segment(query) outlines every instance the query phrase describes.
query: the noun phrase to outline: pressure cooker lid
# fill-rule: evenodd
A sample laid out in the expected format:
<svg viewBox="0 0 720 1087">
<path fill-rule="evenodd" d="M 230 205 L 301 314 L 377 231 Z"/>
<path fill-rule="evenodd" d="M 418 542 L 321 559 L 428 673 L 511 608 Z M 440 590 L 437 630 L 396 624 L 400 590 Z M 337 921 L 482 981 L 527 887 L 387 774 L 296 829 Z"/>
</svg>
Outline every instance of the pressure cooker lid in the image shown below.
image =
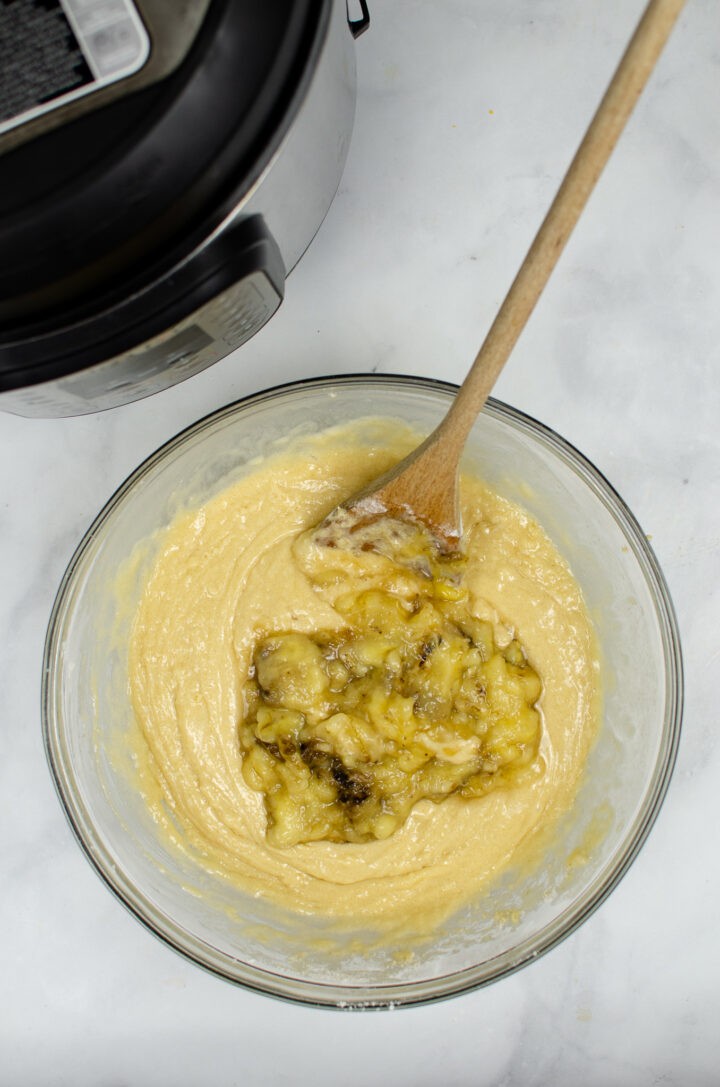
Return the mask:
<svg viewBox="0 0 720 1087">
<path fill-rule="evenodd" d="M 290 123 L 315 64 L 329 19 L 330 0 L 156 0 L 7 0 L 0 7 L 0 68 L 6 83 L 0 91 L 0 290 L 0 340 L 69 322 L 142 288 L 193 250 L 223 219 L 257 178 Z M 83 63 L 78 21 L 67 19 L 69 12 L 114 7 L 132 14 L 140 43 L 123 79 L 95 78 L 89 63 Z M 62 67 L 64 85 L 34 87 L 38 66 L 26 49 L 28 19 L 35 19 L 35 43 L 43 20 L 52 20 L 57 37 L 50 62 Z M 196 20 L 182 56 L 167 41 L 170 25 L 194 7 Z"/>
</svg>

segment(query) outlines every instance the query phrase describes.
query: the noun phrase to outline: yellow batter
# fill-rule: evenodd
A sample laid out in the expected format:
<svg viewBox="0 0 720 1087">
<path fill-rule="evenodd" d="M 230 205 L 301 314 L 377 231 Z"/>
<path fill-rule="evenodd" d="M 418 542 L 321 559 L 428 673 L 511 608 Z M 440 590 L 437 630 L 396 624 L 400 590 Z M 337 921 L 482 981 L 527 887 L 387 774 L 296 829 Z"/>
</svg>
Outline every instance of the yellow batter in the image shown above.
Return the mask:
<svg viewBox="0 0 720 1087">
<path fill-rule="evenodd" d="M 478 618 L 492 621 L 498 645 L 519 637 L 544 684 L 538 772 L 516 785 L 471 799 L 452 794 L 440 803 L 420 801 L 402 827 L 387 839 L 357 843 L 314 841 L 279 849 L 268 844 L 263 797 L 244 782 L 238 727 L 246 708 L 244 695 L 255 642 L 272 631 L 341 630 L 344 621 L 332 605 L 333 594 L 312 586 L 295 556 L 292 543 L 302 530 L 320 521 L 340 500 L 396 463 L 418 440 L 400 424 L 390 424 L 378 445 L 360 446 L 359 429 L 334 430 L 267 461 L 198 510 L 179 516 L 170 528 L 147 583 L 133 627 L 129 656 L 130 689 L 135 715 L 145 741 L 154 783 L 147 798 L 161 824 L 170 812 L 175 826 L 207 867 L 234 880 L 249 891 L 295 911 L 369 925 L 424 930 L 474 896 L 572 803 L 597 722 L 598 669 L 592 628 L 578 587 L 565 563 L 534 519 L 475 480 L 464 477 L 461 489 L 470 609 Z"/>
</svg>

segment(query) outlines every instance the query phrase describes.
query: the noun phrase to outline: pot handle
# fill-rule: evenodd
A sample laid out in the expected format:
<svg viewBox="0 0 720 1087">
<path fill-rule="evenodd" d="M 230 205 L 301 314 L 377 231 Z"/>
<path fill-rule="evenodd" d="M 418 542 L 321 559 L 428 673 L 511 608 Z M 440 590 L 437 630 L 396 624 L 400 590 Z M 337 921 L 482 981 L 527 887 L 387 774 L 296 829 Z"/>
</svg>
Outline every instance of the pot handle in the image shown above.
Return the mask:
<svg viewBox="0 0 720 1087">
<path fill-rule="evenodd" d="M 204 336 L 204 347 L 217 340 L 225 346 L 218 359 L 241 344 L 262 327 L 279 306 L 284 296 L 285 269 L 280 250 L 260 214 L 239 219 L 184 262 L 129 296 L 82 320 L 64 321 L 60 327 L 46 331 L 31 326 L 18 334 L 0 329 L 0 392 L 72 374 L 128 354 L 127 366 L 137 378 L 139 371 L 153 371 L 171 363 L 171 331 L 180 323 L 187 341 L 187 322 L 192 322 L 193 351 Z M 187 342 L 182 343 L 183 359 L 191 352 Z M 122 364 L 116 373 L 124 373 Z"/>
<path fill-rule="evenodd" d="M 348 10 L 348 22 L 352 35 L 356 39 L 367 30 L 370 24 L 370 16 L 366 0 L 359 0 L 361 11 L 361 18 L 353 20 L 350 18 Z"/>
</svg>

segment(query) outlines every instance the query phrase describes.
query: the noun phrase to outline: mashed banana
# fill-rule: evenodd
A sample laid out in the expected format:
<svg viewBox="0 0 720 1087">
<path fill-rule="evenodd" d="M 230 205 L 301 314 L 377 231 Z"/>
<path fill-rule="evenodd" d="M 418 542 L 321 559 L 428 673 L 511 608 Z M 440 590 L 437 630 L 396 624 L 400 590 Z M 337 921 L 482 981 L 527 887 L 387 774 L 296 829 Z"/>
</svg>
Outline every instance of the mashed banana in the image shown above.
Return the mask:
<svg viewBox="0 0 720 1087">
<path fill-rule="evenodd" d="M 342 631 L 276 632 L 256 644 L 246 694 L 247 709 L 239 730 L 246 783 L 263 793 L 268 820 L 267 838 L 272 845 L 289 846 L 305 841 L 361 842 L 387 838 L 401 827 L 414 806 L 425 798 L 440 802 L 455 792 L 468 798 L 486 794 L 494 788 L 518 783 L 536 765 L 541 728 L 537 703 L 543 686 L 516 638 L 502 650 L 496 643 L 492 625 L 471 615 L 464 581 L 465 555 L 440 555 L 429 533 L 420 526 L 383 518 L 360 524 L 351 520 L 339 530 L 312 529 L 299 538 L 294 553 L 314 585 L 323 591 L 346 626 Z M 373 587 L 349 594 L 344 589 L 349 571 Z"/>
<path fill-rule="evenodd" d="M 380 442 L 362 446 L 361 429 L 335 430 L 266 461 L 199 510 L 181 515 L 171 526 L 148 581 L 134 624 L 129 653 L 130 690 L 152 783 L 147 796 L 160 822 L 171 822 L 208 867 L 289 909 L 348 921 L 422 929 L 476 894 L 512 861 L 522 843 L 551 824 L 572 802 L 596 725 L 598 673 L 593 634 L 579 588 L 561 557 L 533 518 L 471 478 L 461 480 L 466 563 L 462 601 L 429 590 L 418 606 L 417 575 L 400 571 L 390 583 L 380 556 L 323 564 L 296 543 L 303 530 L 319 522 L 339 501 L 393 465 L 417 442 L 403 427 L 389 425 Z M 317 713 L 294 705 L 288 663 L 306 670 L 318 687 Z M 413 711 L 413 721 L 393 737 L 367 728 L 367 722 Z M 493 710 L 477 709 L 478 691 L 489 706 L 488 691 L 499 691 Z M 428 676 L 422 674 L 439 647 L 438 638 L 449 643 Z M 451 735 L 442 723 L 448 714 L 463 725 Z M 462 677 L 472 675 L 475 703 L 462 688 Z M 427 609 L 413 636 L 407 633 L 422 608 Z M 385 608 L 388 617 L 382 630 L 376 617 Z M 393 646 L 393 626 L 406 632 Z M 304 808 L 296 785 L 308 792 Z M 375 697 L 375 716 L 365 710 Z"/>
</svg>

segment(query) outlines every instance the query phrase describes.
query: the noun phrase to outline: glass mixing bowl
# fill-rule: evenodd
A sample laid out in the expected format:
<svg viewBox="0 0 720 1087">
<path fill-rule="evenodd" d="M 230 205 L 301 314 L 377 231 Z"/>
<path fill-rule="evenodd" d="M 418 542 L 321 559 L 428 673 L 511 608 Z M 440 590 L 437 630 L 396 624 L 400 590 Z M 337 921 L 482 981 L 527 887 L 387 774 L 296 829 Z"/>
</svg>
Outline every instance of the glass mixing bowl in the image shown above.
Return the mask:
<svg viewBox="0 0 720 1087">
<path fill-rule="evenodd" d="M 537 518 L 572 567 L 596 626 L 603 670 L 603 721 L 572 810 L 562 818 L 535 870 L 505 873 L 477 903 L 460 911 L 423 944 L 378 946 L 366 932 L 338 934 L 319 919 L 285 913 L 204 870 L 200 862 L 160 837 L 140 792 L 126 739 L 133 720 L 126 686 L 128 630 L 153 548 L 133 552 L 140 542 L 159 538 L 178 510 L 204 501 L 251 469 L 251 464 L 283 440 L 368 416 L 398 418 L 427 433 L 446 414 L 456 387 L 427 379 L 368 375 L 313 380 L 256 394 L 197 422 L 153 454 L 123 484 L 88 529 L 63 578 L 48 626 L 43 673 L 43 729 L 50 767 L 66 814 L 87 857 L 112 891 L 154 933 L 185 956 L 222 977 L 263 993 L 316 1005 L 363 1008 L 425 1003 L 472 989 L 507 975 L 552 948 L 585 920 L 619 882 L 647 836 L 668 787 L 679 737 L 682 705 L 682 672 L 678 633 L 666 585 L 644 534 L 619 496 L 587 460 L 554 432 L 505 404 L 490 400 L 468 439 L 465 462 L 499 492 L 523 505 Z M 124 570 L 122 594 L 117 589 L 120 568 Z"/>
</svg>

